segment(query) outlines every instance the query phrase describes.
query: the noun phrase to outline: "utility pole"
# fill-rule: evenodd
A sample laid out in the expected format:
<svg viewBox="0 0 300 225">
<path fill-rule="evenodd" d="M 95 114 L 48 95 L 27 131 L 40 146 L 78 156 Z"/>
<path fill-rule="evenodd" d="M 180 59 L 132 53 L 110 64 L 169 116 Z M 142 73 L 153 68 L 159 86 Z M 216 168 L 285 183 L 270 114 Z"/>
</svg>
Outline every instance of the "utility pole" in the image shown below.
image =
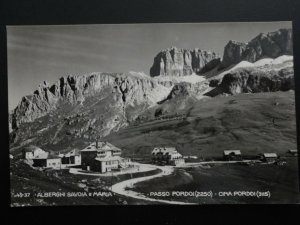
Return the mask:
<svg viewBox="0 0 300 225">
<path fill-rule="evenodd" d="M 132 163 L 134 160 L 134 150 L 133 150 Z M 132 171 L 131 173 L 131 180 L 133 178 Z M 133 167 L 134 169 L 134 166 Z"/>
<path fill-rule="evenodd" d="M 132 155 L 133 153 L 132 160 L 133 162 L 134 160 L 134 150 L 133 152 Z"/>
<path fill-rule="evenodd" d="M 112 190 L 112 186 L 113 180 L 112 182 L 113 178 L 113 171 L 111 171 L 111 192 Z"/>
</svg>

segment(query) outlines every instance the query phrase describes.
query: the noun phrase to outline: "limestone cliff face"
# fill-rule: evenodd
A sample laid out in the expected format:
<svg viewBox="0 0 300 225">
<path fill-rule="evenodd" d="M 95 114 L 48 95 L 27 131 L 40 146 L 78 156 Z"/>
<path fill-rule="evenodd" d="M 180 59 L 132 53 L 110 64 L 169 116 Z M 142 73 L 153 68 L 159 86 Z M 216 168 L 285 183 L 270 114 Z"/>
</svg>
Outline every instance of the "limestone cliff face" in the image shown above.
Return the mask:
<svg viewBox="0 0 300 225">
<path fill-rule="evenodd" d="M 275 58 L 282 55 L 293 55 L 292 33 L 292 29 L 281 29 L 277 31 L 264 34 L 262 33 L 253 39 L 248 43 L 237 42 L 235 41 L 231 41 L 226 45 L 224 49 L 224 53 L 222 62 L 222 66 L 226 67 L 244 60 L 246 61 L 253 62 L 265 57 L 270 58 Z"/>
<path fill-rule="evenodd" d="M 267 73 L 261 73 L 257 71 L 252 71 L 242 70 L 232 74 L 228 74 L 224 77 L 220 86 L 227 93 L 234 94 L 247 93 L 266 92 L 285 91 L 289 90 L 294 89 L 294 74 L 292 69 L 283 69 L 279 71 L 274 71 Z"/>
<path fill-rule="evenodd" d="M 181 76 L 190 75 L 194 73 L 200 74 L 202 68 L 212 60 L 220 57 L 216 53 L 207 51 L 203 51 L 198 49 L 191 50 L 183 49 L 178 49 L 175 47 L 171 47 L 173 48 L 163 50 L 155 56 L 153 65 L 150 70 L 150 74 L 152 77 L 162 75 Z"/>
<path fill-rule="evenodd" d="M 259 35 L 247 44 L 231 41 L 226 45 L 222 62 L 216 53 L 204 51 L 197 49 L 191 50 L 172 48 L 161 51 L 154 59 L 150 72 L 150 76 L 140 73 L 94 73 L 80 76 L 72 75 L 61 78 L 52 84 L 43 81 L 31 95 L 23 97 L 15 109 L 9 115 L 10 144 L 13 150 L 29 144 L 33 144 L 56 150 L 74 147 L 83 147 L 98 136 L 104 137 L 109 134 L 127 126 L 145 112 L 152 112 L 154 108 L 163 109 L 169 112 L 185 111 L 191 104 L 207 95 L 213 97 L 220 94 L 231 94 L 282 91 L 294 89 L 294 71 L 290 61 L 279 64 L 271 63 L 267 65 L 257 66 L 249 68 L 244 66 L 239 67 L 235 66 L 221 73 L 208 79 L 199 75 L 211 70 L 218 73 L 220 67 L 239 63 L 242 60 L 253 62 L 264 57 L 274 58 L 286 54 L 292 54 L 292 37 L 291 30 L 283 29 L 276 32 Z M 187 76 L 196 73 L 197 75 Z"/>
<path fill-rule="evenodd" d="M 286 91 L 295 89 L 294 76 L 294 71 L 292 67 L 288 67 L 277 70 L 264 71 L 251 68 L 247 68 L 239 69 L 235 71 L 229 73 L 224 76 L 221 83 L 217 87 L 205 94 L 212 97 L 222 94 L 231 94 L 250 93 L 267 92 Z"/>
<path fill-rule="evenodd" d="M 75 147 L 84 147 L 86 143 L 94 140 L 98 137 L 104 137 L 109 134 L 127 126 L 128 124 L 136 119 L 140 113 L 156 104 L 167 97 L 174 85 L 172 81 L 168 81 L 155 80 L 148 76 L 142 76 L 131 74 L 115 73 L 95 73 L 87 75 L 63 77 L 53 84 L 43 83 L 30 95 L 23 97 L 19 104 L 10 115 L 10 144 L 13 151 L 29 144 L 34 144 L 38 146 L 42 146 L 49 150 L 53 149 L 57 150 Z"/>
<path fill-rule="evenodd" d="M 171 82 L 162 82 L 133 76 L 128 76 L 125 74 L 116 74 L 100 73 L 88 75 L 62 77 L 55 84 L 50 85 L 46 82 L 38 86 L 37 90 L 33 92 L 33 94 L 28 96 L 24 96 L 18 105 L 14 110 L 11 116 L 11 125 L 12 129 L 17 129 L 20 123 L 31 122 L 38 118 L 39 118 L 56 109 L 60 103 L 66 104 L 72 106 L 83 104 L 86 98 L 91 97 L 106 89 L 111 91 L 112 93 L 111 97 L 118 101 L 120 107 L 134 106 L 142 104 L 152 105 L 166 96 L 172 84 Z"/>
<path fill-rule="evenodd" d="M 222 63 L 223 66 L 226 67 L 233 64 L 239 63 L 243 58 L 243 53 L 245 52 L 247 45 L 246 43 L 239 42 L 231 40 L 230 40 L 224 49 L 224 53 Z"/>
</svg>

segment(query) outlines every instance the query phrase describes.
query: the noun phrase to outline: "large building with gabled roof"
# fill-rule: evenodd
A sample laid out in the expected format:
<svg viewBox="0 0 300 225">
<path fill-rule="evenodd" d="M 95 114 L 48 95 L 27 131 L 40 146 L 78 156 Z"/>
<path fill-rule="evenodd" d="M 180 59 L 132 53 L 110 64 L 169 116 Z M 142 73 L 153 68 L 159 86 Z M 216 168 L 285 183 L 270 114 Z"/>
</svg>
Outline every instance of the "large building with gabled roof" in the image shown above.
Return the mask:
<svg viewBox="0 0 300 225">
<path fill-rule="evenodd" d="M 82 169 L 95 171 L 103 173 L 112 171 L 117 170 L 121 170 L 122 168 L 126 168 L 128 163 L 130 162 L 130 159 L 121 157 L 121 149 L 107 142 L 97 141 L 93 143 L 92 143 L 81 151 L 81 161 Z"/>
<path fill-rule="evenodd" d="M 176 165 L 182 164 L 185 162 L 183 156 L 177 151 L 175 147 L 156 147 L 152 150 L 151 154 L 152 162 L 155 163 L 161 164 Z"/>
<path fill-rule="evenodd" d="M 224 160 L 231 161 L 237 161 L 242 160 L 242 155 L 240 150 L 224 150 L 223 155 Z"/>
</svg>

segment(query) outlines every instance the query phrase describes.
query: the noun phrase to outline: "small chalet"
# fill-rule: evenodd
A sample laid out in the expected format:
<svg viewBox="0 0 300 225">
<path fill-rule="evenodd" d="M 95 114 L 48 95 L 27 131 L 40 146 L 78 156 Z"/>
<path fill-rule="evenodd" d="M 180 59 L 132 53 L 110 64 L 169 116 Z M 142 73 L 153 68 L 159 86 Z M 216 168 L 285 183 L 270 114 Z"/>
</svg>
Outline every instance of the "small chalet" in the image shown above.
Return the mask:
<svg viewBox="0 0 300 225">
<path fill-rule="evenodd" d="M 271 162 L 276 162 L 278 158 L 277 154 L 275 153 L 265 153 L 261 156 L 263 157 L 263 161 L 273 163 Z"/>
<path fill-rule="evenodd" d="M 296 149 L 291 149 L 287 152 L 290 154 L 294 156 L 297 156 L 298 154 L 298 150 Z"/>
<path fill-rule="evenodd" d="M 12 159 L 14 158 L 12 154 L 9 154 L 9 158 Z"/>
<path fill-rule="evenodd" d="M 46 158 L 39 158 L 33 159 L 33 166 L 36 167 L 53 168 L 61 168 L 61 158 L 57 156 L 50 155 Z"/>
<path fill-rule="evenodd" d="M 175 147 L 156 147 L 152 150 L 151 155 L 152 161 L 155 163 L 162 163 L 170 165 L 177 165 L 185 163 L 183 156 L 177 151 Z"/>
<path fill-rule="evenodd" d="M 69 152 L 65 154 L 59 154 L 59 157 L 61 157 L 62 164 L 80 165 L 81 165 L 81 157 L 80 150 L 76 149 L 74 149 Z"/>
<path fill-rule="evenodd" d="M 223 153 L 224 160 L 231 161 L 237 161 L 242 160 L 242 155 L 240 150 L 225 150 Z"/>
<path fill-rule="evenodd" d="M 48 157 L 49 153 L 43 150 L 42 149 L 35 146 L 28 146 L 23 149 L 23 158 L 26 159 L 44 159 Z"/>
<path fill-rule="evenodd" d="M 30 147 L 25 147 L 23 150 L 23 158 L 26 160 L 32 160 L 32 166 L 36 167 L 55 168 L 60 168 L 61 164 L 61 158 L 57 156 L 50 155 L 49 152 L 47 152 L 35 146 L 28 146 Z"/>
<path fill-rule="evenodd" d="M 86 149 L 81 150 L 81 161 L 82 169 L 96 171 L 103 173 L 113 171 L 118 171 L 121 169 L 127 168 L 128 167 L 128 163 L 130 163 L 130 159 L 121 157 L 121 149 L 120 149 L 113 145 L 107 142 L 103 142 L 97 141 L 84 148 Z"/>
</svg>

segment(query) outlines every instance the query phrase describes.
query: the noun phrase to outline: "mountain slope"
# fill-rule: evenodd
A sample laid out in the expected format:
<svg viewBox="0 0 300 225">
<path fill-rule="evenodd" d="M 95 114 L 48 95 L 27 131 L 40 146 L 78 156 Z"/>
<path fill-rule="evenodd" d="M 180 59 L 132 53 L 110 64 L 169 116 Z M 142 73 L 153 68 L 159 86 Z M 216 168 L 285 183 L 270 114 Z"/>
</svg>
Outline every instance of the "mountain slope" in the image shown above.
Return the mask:
<svg viewBox="0 0 300 225">
<path fill-rule="evenodd" d="M 170 119 L 154 120 L 130 126 L 109 135 L 104 138 L 106 140 L 116 145 L 125 149 L 124 153 L 132 156 L 134 152 L 135 157 L 150 157 L 151 150 L 156 146 L 175 146 L 183 155 L 197 155 L 203 157 L 222 156 L 223 150 L 230 149 L 241 149 L 243 154 L 249 154 L 253 155 L 263 152 L 272 152 L 283 153 L 290 149 L 296 148 L 296 131 L 294 91 L 276 92 L 249 94 L 243 94 L 225 97 L 220 96 L 210 99 L 208 98 L 192 102 L 190 101 L 190 105 L 181 113 L 186 113 L 183 119 Z M 172 111 L 168 113 L 172 115 Z"/>
<path fill-rule="evenodd" d="M 282 55 L 293 55 L 292 33 L 292 29 L 281 29 L 274 32 L 270 32 L 266 34 L 262 33 L 257 36 L 247 43 L 232 41 L 232 40 L 228 42 L 224 49 L 224 53 L 222 62 L 222 66 L 225 67 L 244 61 L 254 62 L 265 57 L 270 58 L 275 58 Z"/>
<path fill-rule="evenodd" d="M 262 92 L 287 91 L 295 88 L 294 80 L 293 57 L 291 56 L 281 56 L 274 59 L 266 58 L 258 61 L 254 63 L 243 61 L 239 63 L 233 67 L 209 79 L 210 81 L 210 86 L 215 87 L 214 89 L 206 93 L 205 95 L 213 97 L 217 95 L 225 93 L 230 94 L 249 93 Z"/>
<path fill-rule="evenodd" d="M 164 51 L 164 54 L 157 54 L 156 59 L 165 63 L 158 73 L 147 75 L 141 72 L 117 73 L 94 73 L 83 75 L 72 75 L 61 78 L 53 84 L 44 82 L 30 95 L 23 97 L 18 105 L 9 115 L 10 145 L 11 152 L 17 153 L 25 146 L 33 144 L 50 151 L 58 151 L 84 147 L 97 138 L 103 138 L 115 132 L 119 133 L 128 126 L 140 126 L 150 124 L 150 130 L 146 132 L 151 133 L 151 123 L 162 123 L 161 131 L 167 129 L 169 133 L 165 138 L 167 144 L 172 142 L 167 140 L 175 140 L 189 141 L 194 134 L 185 136 L 179 132 L 179 136 L 173 134 L 179 129 L 185 130 L 186 134 L 190 132 L 198 133 L 204 141 L 212 133 L 223 131 L 231 132 L 230 128 L 221 128 L 220 121 L 216 118 L 225 116 L 228 120 L 235 121 L 235 117 L 227 117 L 228 112 L 221 110 L 226 101 L 242 98 L 246 99 L 253 108 L 247 108 L 248 112 L 242 115 L 253 117 L 255 113 L 253 109 L 263 114 L 262 109 L 257 109 L 253 103 L 262 104 L 263 110 L 268 110 L 267 99 L 271 99 L 273 94 L 279 98 L 294 98 L 288 91 L 294 89 L 293 57 L 289 55 L 280 55 L 282 52 L 290 53 L 290 32 L 281 30 L 272 34 L 262 35 L 252 40 L 259 40 L 263 43 L 272 41 L 281 47 L 282 51 L 276 51 L 277 58 L 267 58 L 262 54 L 253 61 L 240 61 L 244 56 L 244 52 L 238 46 L 238 50 L 227 49 L 227 53 L 234 57 L 234 63 L 223 69 L 217 54 L 198 50 L 190 51 L 174 48 Z M 211 117 L 198 121 L 190 118 L 200 117 L 208 107 L 211 111 Z M 243 95 L 248 97 L 231 96 L 225 99 L 221 96 L 260 92 L 270 92 L 269 94 Z M 205 127 L 206 131 L 196 127 L 200 124 Z M 235 51 L 242 51 L 239 56 L 235 56 Z M 164 137 L 164 134 L 155 137 L 159 140 Z M 244 44 L 246 49 L 253 45 Z M 156 60 L 152 68 L 158 66 Z M 257 101 L 255 95 L 264 102 Z M 152 139 L 152 143 L 161 143 Z M 238 108 L 246 106 L 237 104 Z M 243 124 L 243 117 L 239 122 Z M 223 143 L 221 139 L 215 141 Z M 146 141 L 141 139 L 137 142 Z"/>
<path fill-rule="evenodd" d="M 71 147 L 76 145 L 77 140 L 83 139 L 86 141 L 94 140 L 97 136 L 104 136 L 111 132 L 119 129 L 125 126 L 141 112 L 167 96 L 172 87 L 172 82 L 164 81 L 156 81 L 135 76 L 130 76 L 123 74 L 102 74 L 104 73 L 79 76 L 70 76 L 61 78 L 59 81 L 52 85 L 45 83 L 38 88 L 32 95 L 24 97 L 14 111 L 11 120 L 13 131 L 11 134 L 11 147 L 26 145 L 31 142 L 42 146 L 47 145 L 57 148 L 61 148 L 67 144 L 63 144 L 65 138 L 69 140 L 74 140 L 74 144 L 69 145 Z"/>
</svg>

